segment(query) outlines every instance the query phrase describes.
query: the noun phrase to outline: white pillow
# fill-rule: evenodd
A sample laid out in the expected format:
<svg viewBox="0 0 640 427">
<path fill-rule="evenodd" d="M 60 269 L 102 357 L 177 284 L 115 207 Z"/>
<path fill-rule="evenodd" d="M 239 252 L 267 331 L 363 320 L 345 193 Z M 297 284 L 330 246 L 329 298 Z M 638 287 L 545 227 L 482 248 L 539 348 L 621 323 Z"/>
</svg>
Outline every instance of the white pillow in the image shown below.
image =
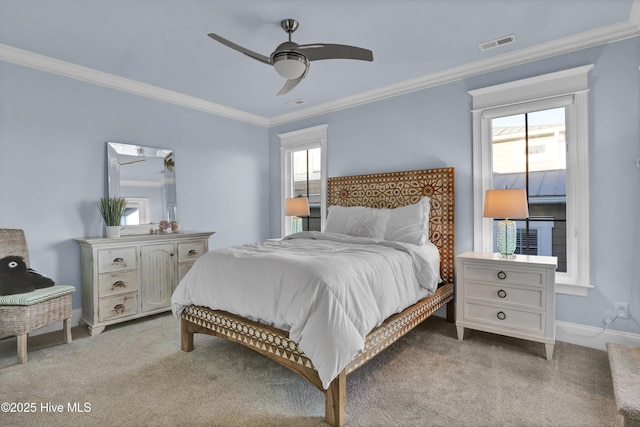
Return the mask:
<svg viewBox="0 0 640 427">
<path fill-rule="evenodd" d="M 365 208 L 360 214 L 351 216 L 347 221 L 346 226 L 346 234 L 353 236 L 376 238 L 377 239 L 384 239 L 387 221 L 389 216 L 388 212 L 379 209 Z"/>
<path fill-rule="evenodd" d="M 368 208 L 360 206 L 352 207 L 336 206 L 328 207 L 328 213 L 324 231 L 328 233 L 334 233 L 347 234 L 347 223 L 351 217 L 360 215 Z"/>
<path fill-rule="evenodd" d="M 425 196 L 418 202 L 414 204 L 392 209 L 384 208 L 379 209 L 360 206 L 351 207 L 335 206 L 329 206 L 324 231 L 328 233 L 337 233 L 355 236 L 368 237 L 414 244 L 420 246 L 426 244 L 429 240 L 429 221 L 430 203 L 429 198 Z"/>
<path fill-rule="evenodd" d="M 389 216 L 384 237 L 385 240 L 396 241 L 415 244 L 420 246 L 426 244 L 429 240 L 429 221 L 430 203 L 429 198 L 425 196 L 417 203 L 393 209 L 385 209 L 389 211 Z"/>
</svg>

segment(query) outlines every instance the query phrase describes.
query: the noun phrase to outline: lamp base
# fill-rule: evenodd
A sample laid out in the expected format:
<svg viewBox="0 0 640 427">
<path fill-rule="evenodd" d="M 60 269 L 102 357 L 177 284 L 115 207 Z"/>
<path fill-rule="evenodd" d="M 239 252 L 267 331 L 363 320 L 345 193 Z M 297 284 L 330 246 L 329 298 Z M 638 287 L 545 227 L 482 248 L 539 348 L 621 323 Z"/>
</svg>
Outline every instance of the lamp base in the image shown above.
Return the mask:
<svg viewBox="0 0 640 427">
<path fill-rule="evenodd" d="M 501 255 L 506 257 L 513 256 L 516 248 L 516 239 L 517 233 L 516 222 L 506 219 L 497 223 L 497 247 L 498 251 Z"/>
<path fill-rule="evenodd" d="M 302 218 L 298 217 L 293 217 L 291 220 L 291 233 L 295 233 L 303 231 L 303 227 Z"/>
</svg>

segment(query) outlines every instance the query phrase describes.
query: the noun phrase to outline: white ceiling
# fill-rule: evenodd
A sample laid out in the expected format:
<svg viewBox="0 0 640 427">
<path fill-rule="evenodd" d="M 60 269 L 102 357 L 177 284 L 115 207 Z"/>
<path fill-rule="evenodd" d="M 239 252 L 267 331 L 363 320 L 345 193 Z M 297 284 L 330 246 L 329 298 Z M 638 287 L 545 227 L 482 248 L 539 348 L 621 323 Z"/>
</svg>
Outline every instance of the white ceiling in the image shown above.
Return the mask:
<svg viewBox="0 0 640 427">
<path fill-rule="evenodd" d="M 0 0 L 0 59 L 69 76 L 263 125 L 268 125 L 389 96 L 554 54 L 638 35 L 638 0 L 233 0 Z M 240 45 L 268 56 L 287 37 L 279 23 L 284 18 L 294 18 L 301 23 L 292 39 L 300 44 L 319 43 L 340 43 L 367 48 L 373 51 L 374 61 L 329 60 L 312 62 L 307 78 L 285 96 L 275 96 L 285 82 L 272 67 L 245 56 L 207 37 L 207 33 L 214 32 Z M 482 52 L 478 44 L 514 33 L 518 42 Z M 284 105 L 299 98 L 305 103 L 295 108 Z"/>
</svg>

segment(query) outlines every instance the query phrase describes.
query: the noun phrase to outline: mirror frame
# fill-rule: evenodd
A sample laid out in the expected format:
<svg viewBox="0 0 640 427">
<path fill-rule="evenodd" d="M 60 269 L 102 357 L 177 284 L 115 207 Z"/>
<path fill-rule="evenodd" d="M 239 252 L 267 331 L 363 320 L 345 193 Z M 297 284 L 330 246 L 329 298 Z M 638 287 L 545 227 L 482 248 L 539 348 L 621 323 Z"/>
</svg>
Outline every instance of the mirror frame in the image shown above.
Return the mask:
<svg viewBox="0 0 640 427">
<path fill-rule="evenodd" d="M 108 193 L 109 197 L 121 197 L 121 181 L 120 176 L 121 158 L 141 157 L 140 160 L 149 159 L 161 159 L 164 163 L 164 184 L 162 202 L 164 214 L 162 218 L 148 218 L 149 213 L 145 211 L 144 216 L 153 221 L 137 225 L 122 225 L 120 234 L 148 234 L 151 228 L 157 228 L 158 223 L 163 220 L 171 222 L 178 221 L 177 214 L 177 204 L 175 170 L 175 158 L 173 150 L 114 142 L 107 142 L 107 171 Z M 127 198 L 127 207 L 138 208 L 142 202 L 139 197 Z"/>
</svg>

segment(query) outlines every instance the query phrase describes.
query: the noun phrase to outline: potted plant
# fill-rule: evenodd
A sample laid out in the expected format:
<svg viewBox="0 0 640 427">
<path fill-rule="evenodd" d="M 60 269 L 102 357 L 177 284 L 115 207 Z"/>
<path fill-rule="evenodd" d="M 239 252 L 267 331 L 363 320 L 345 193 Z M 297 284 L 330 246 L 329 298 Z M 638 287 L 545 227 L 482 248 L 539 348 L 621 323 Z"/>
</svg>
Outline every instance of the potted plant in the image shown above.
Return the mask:
<svg viewBox="0 0 640 427">
<path fill-rule="evenodd" d="M 98 203 L 98 207 L 106 225 L 106 237 L 120 237 L 120 231 L 121 219 L 127 203 L 125 198 L 119 197 L 117 198 L 101 198 Z"/>
</svg>

